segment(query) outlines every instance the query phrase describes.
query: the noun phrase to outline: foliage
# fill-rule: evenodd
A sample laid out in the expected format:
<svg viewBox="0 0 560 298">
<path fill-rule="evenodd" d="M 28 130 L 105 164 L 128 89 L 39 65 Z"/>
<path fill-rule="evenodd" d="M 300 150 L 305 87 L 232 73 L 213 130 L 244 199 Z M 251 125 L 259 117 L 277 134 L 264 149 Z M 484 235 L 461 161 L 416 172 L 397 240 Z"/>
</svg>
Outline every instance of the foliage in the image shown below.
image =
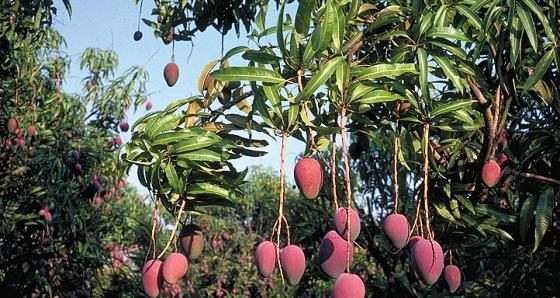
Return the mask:
<svg viewBox="0 0 560 298">
<path fill-rule="evenodd" d="M 150 208 L 137 202 L 135 190 L 124 185 L 123 177 L 118 175 L 119 162 L 114 140 L 121 139 L 116 128 L 119 122 L 125 118 L 128 107 L 143 104 L 145 76 L 140 68 L 132 68 L 119 77 L 114 76 L 116 53 L 95 49 L 87 50 L 81 58 L 82 67 L 91 73 L 96 87 L 87 86 L 82 94 L 70 94 L 63 90 L 64 80 L 71 60 L 62 50 L 65 43 L 63 37 L 49 26 L 57 10 L 49 1 L 7 1 L 0 5 L 1 24 L 0 29 L 1 58 L 0 95 L 2 102 L 0 109 L 0 178 L 0 207 L 3 211 L 0 216 L 0 287 L 4 296 L 17 297 L 44 296 L 88 296 L 99 284 L 103 269 L 112 262 L 109 252 L 102 245 L 108 241 L 130 246 L 135 242 L 138 226 L 133 223 L 134 219 L 148 214 Z M 16 119 L 19 127 L 17 131 L 8 131 L 7 124 L 10 118 Z M 69 12 L 69 1 L 63 1 Z"/>
<path fill-rule="evenodd" d="M 339 132 L 338 115 L 348 110 L 351 132 L 368 135 L 372 147 L 355 166 L 363 180 L 365 199 L 356 201 L 374 227 L 379 227 L 382 218 L 393 209 L 391 185 L 392 140 L 395 135 L 399 141 L 398 157 L 401 193 L 406 201 L 401 211 L 414 219 L 414 199 L 423 190 L 419 183 L 424 131 L 428 132 L 429 192 L 435 234 L 445 248 L 455 251 L 459 263 L 472 283 L 465 293 L 524 294 L 550 295 L 558 287 L 552 283 L 557 252 L 549 250 L 558 240 L 558 231 L 551 225 L 558 199 L 559 175 L 552 170 L 558 166 L 558 66 L 560 62 L 558 8 L 553 1 L 458 1 L 452 2 L 414 1 L 371 2 L 367 1 L 303 1 L 299 3 L 295 17 L 285 14 L 285 3 L 281 3 L 277 23 L 272 27 L 265 27 L 266 5 L 261 7 L 250 35 L 253 47 L 234 47 L 217 63 L 209 64 L 209 69 L 220 68 L 208 74 L 218 86 L 233 80 L 245 81 L 240 98 L 250 106 L 245 112 L 247 118 L 276 133 L 287 133 L 309 145 L 306 154 L 323 151 L 328 147 L 331 135 Z M 407 291 L 415 291 L 404 277 L 408 264 L 402 254 L 388 262 L 380 244 L 381 237 L 367 239 L 371 255 L 382 268 L 375 276 L 385 276 L 384 289 L 396 276 Z M 498 188 L 486 188 L 480 180 L 481 167 L 486 161 L 501 158 L 501 153 L 508 158 L 502 162 L 502 178 Z M 538 265 L 522 267 L 527 262 L 526 253 L 535 253 L 534 258 L 553 260 L 542 263 L 544 270 L 537 272 Z M 229 66 L 227 60 L 240 53 L 248 66 Z M 489 264 L 486 258 L 507 255 L 515 260 Z M 221 100 L 230 107 L 237 102 L 234 98 Z M 205 82 L 209 71 L 205 69 L 199 82 Z M 535 236 L 532 242 L 526 236 L 530 229 Z"/>
</svg>

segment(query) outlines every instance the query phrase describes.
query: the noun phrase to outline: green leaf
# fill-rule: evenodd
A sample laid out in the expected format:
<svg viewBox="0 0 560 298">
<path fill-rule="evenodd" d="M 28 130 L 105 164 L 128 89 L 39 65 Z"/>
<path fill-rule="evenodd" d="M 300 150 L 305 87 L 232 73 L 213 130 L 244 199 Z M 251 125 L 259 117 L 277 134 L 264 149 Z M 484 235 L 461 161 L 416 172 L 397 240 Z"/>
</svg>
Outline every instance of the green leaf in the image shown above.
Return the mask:
<svg viewBox="0 0 560 298">
<path fill-rule="evenodd" d="M 473 101 L 469 100 L 458 100 L 456 101 L 450 102 L 442 104 L 437 105 L 431 112 L 430 115 L 431 117 L 435 117 L 454 111 L 467 107 L 472 105 Z"/>
<path fill-rule="evenodd" d="M 552 215 L 554 204 L 555 199 L 553 190 L 549 186 L 540 196 L 537 205 L 535 213 L 535 241 L 533 251 L 533 254 L 537 249 L 552 220 Z"/>
<path fill-rule="evenodd" d="M 453 216 L 446 207 L 446 206 L 441 203 L 437 203 L 439 204 L 433 204 L 433 205 L 435 208 L 437 213 L 442 217 L 446 219 L 451 222 L 455 222 L 455 218 Z"/>
<path fill-rule="evenodd" d="M 311 38 L 312 46 L 315 51 L 321 51 L 328 47 L 332 37 L 332 33 L 334 25 L 334 11 L 332 5 L 326 5 L 324 10 L 323 19 L 319 25 L 315 27 L 314 31 Z"/>
<path fill-rule="evenodd" d="M 213 138 L 206 136 L 199 136 L 197 137 L 191 137 L 186 140 L 182 141 L 178 143 L 171 149 L 170 153 L 175 154 L 180 154 L 185 152 L 192 151 L 211 146 L 221 141 L 219 138 Z"/>
<path fill-rule="evenodd" d="M 514 66 L 515 66 L 521 52 L 521 30 L 522 24 L 520 19 L 516 14 L 513 18 L 511 26 L 513 26 L 512 27 L 510 31 L 510 43 L 511 47 L 510 54 L 510 59 Z"/>
<path fill-rule="evenodd" d="M 153 118 L 147 123 L 146 130 L 147 135 L 149 139 L 154 139 L 155 135 L 165 131 L 171 130 L 176 128 L 179 124 L 180 120 L 182 117 L 181 115 L 177 115 L 171 114 L 173 115 L 168 115 L 161 117 L 157 117 Z"/>
<path fill-rule="evenodd" d="M 440 37 L 446 39 L 459 40 L 469 42 L 471 42 L 470 38 L 469 38 L 462 32 L 456 29 L 448 27 L 437 27 L 431 29 L 427 32 L 426 37 Z"/>
<path fill-rule="evenodd" d="M 311 14 L 313 10 L 316 0 L 301 0 L 296 13 L 295 20 L 295 25 L 296 31 L 304 36 L 308 34 L 310 27 Z"/>
<path fill-rule="evenodd" d="M 221 61 L 223 62 L 227 60 L 233 56 L 239 53 L 244 52 L 250 49 L 249 47 L 245 46 L 239 46 L 229 50 L 224 56 Z"/>
<path fill-rule="evenodd" d="M 306 100 L 310 96 L 322 85 L 329 79 L 336 70 L 338 66 L 338 64 L 345 60 L 341 56 L 332 59 L 328 62 L 316 73 L 313 76 L 307 84 L 302 91 L 297 97 L 300 100 Z M 295 101 L 298 102 L 298 100 Z"/>
<path fill-rule="evenodd" d="M 455 7 L 458 12 L 462 15 L 466 17 L 471 24 L 479 31 L 482 31 L 482 20 L 469 8 L 465 6 L 461 5 L 456 5 Z"/>
<path fill-rule="evenodd" d="M 259 51 L 253 50 L 247 50 L 242 56 L 242 58 L 246 60 L 264 64 L 278 64 L 281 59 L 282 61 L 282 58 L 277 56 Z"/>
<path fill-rule="evenodd" d="M 336 70 L 336 81 L 337 87 L 340 92 L 344 92 L 346 83 L 348 79 L 349 72 L 347 63 L 339 63 L 339 64 Z"/>
<path fill-rule="evenodd" d="M 299 112 L 300 105 L 298 104 L 290 104 L 289 110 L 288 113 L 288 127 L 292 127 L 297 119 Z"/>
<path fill-rule="evenodd" d="M 186 159 L 192 161 L 199 161 L 216 162 L 221 161 L 221 157 L 220 153 L 211 150 L 205 149 L 199 149 L 201 150 L 192 151 L 180 154 L 178 157 L 179 161 L 181 159 Z"/>
<path fill-rule="evenodd" d="M 201 183 L 196 183 L 190 184 L 187 186 L 186 191 L 187 195 L 199 195 L 204 194 L 217 196 L 227 198 L 229 195 L 229 191 L 226 189 L 217 185 L 205 182 L 199 182 Z"/>
<path fill-rule="evenodd" d="M 173 165 L 172 164 L 168 164 L 165 168 L 165 172 L 167 179 L 169 183 L 179 195 L 182 195 L 183 184 L 182 181 L 180 181 L 176 171 Z"/>
<path fill-rule="evenodd" d="M 382 102 L 387 102 L 402 99 L 401 95 L 384 90 L 375 90 L 373 91 L 368 93 L 362 97 L 358 100 L 361 104 L 370 104 Z"/>
<path fill-rule="evenodd" d="M 383 77 L 394 78 L 398 76 L 402 75 L 406 73 L 417 73 L 417 69 L 415 64 L 411 63 L 402 63 L 400 64 L 380 64 L 365 68 L 358 76 L 356 79 L 357 81 L 364 80 L 371 80 Z"/>
<path fill-rule="evenodd" d="M 344 14 L 340 6 L 336 4 L 332 1 L 328 1 L 332 7 L 333 13 L 333 23 L 332 38 L 335 50 L 340 50 L 342 47 L 342 42 L 343 44 L 345 26 L 346 22 Z"/>
<path fill-rule="evenodd" d="M 530 197 L 525 200 L 525 201 L 522 206 L 520 213 L 520 235 L 522 240 L 525 241 L 530 225 L 531 220 L 532 220 L 537 201 L 531 197 Z"/>
<path fill-rule="evenodd" d="M 277 87 L 273 85 L 265 84 L 262 87 L 266 97 L 270 102 L 274 111 L 277 115 L 282 115 L 282 101 Z"/>
<path fill-rule="evenodd" d="M 532 12 L 536 14 L 540 21 L 543 26 L 545 32 L 547 36 L 550 40 L 552 44 L 556 44 L 557 39 L 547 17 L 544 15 L 542 5 L 537 4 L 534 0 L 523 0 L 524 3 L 530 8 Z"/>
<path fill-rule="evenodd" d="M 186 138 L 192 137 L 200 134 L 201 133 L 188 129 L 182 129 L 184 130 L 165 132 L 159 134 L 153 139 L 152 144 L 153 146 L 160 145 L 167 145 L 179 142 L 185 139 Z"/>
<path fill-rule="evenodd" d="M 430 94 L 429 95 L 428 80 L 428 66 L 427 55 L 426 51 L 422 48 L 418 48 L 417 51 L 417 56 L 419 67 L 419 81 L 422 93 L 422 95 L 425 99 L 425 100 L 429 102 Z"/>
<path fill-rule="evenodd" d="M 453 84 L 455 88 L 457 88 L 460 93 L 463 93 L 464 89 L 464 87 L 461 81 L 461 78 L 458 73 L 455 67 L 452 65 L 450 60 L 446 57 L 445 56 L 433 55 L 433 59 L 440 65 L 446 75 L 451 81 Z"/>
<path fill-rule="evenodd" d="M 215 71 L 210 74 L 214 79 L 222 81 L 256 81 L 279 84 L 285 82 L 281 75 L 274 71 L 268 69 L 257 67 L 253 67 L 249 66 L 247 67 L 235 67 L 223 68 Z"/>
<path fill-rule="evenodd" d="M 554 58 L 554 48 L 546 53 L 541 59 L 535 67 L 533 72 L 529 76 L 525 82 L 523 86 L 522 94 L 524 94 L 531 89 L 534 88 L 535 84 L 540 80 L 548 69 Z"/>
<path fill-rule="evenodd" d="M 517 216 L 508 212 L 507 210 L 500 208 L 494 207 L 490 205 L 486 204 L 478 204 L 476 207 L 476 213 L 479 214 L 483 215 L 496 219 L 502 223 L 515 223 L 517 220 Z"/>
<path fill-rule="evenodd" d="M 527 35 L 527 37 L 529 41 L 535 52 L 537 52 L 538 43 L 536 30 L 534 21 L 533 21 L 532 17 L 528 11 L 527 11 L 525 6 L 521 5 L 517 5 L 516 8 L 517 15 L 521 21 Z"/>
</svg>

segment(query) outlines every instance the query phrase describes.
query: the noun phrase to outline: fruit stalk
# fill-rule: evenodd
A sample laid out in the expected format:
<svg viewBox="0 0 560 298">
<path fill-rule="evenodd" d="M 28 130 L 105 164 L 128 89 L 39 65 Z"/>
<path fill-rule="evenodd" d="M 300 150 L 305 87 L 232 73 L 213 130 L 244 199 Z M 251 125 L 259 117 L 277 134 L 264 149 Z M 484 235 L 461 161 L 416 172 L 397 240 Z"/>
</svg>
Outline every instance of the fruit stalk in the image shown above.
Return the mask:
<svg viewBox="0 0 560 298">
<path fill-rule="evenodd" d="M 332 190 L 333 200 L 335 209 L 335 213 L 339 208 L 337 195 L 336 182 L 336 151 L 337 153 L 336 146 L 336 134 L 334 134 L 333 137 L 332 145 L 331 162 L 331 170 L 330 168 L 331 176 L 331 180 Z"/>
<path fill-rule="evenodd" d="M 157 259 L 160 259 L 165 253 L 169 247 L 171 243 L 175 237 L 175 234 L 179 223 L 181 219 L 184 208 L 186 203 L 186 199 L 183 199 L 179 210 L 178 215 L 169 239 L 165 247 L 162 252 L 158 255 Z"/>
<path fill-rule="evenodd" d="M 427 237 L 431 240 L 433 240 L 433 236 L 430 227 L 430 223 L 428 205 L 428 146 L 430 125 L 426 122 L 424 125 L 424 148 L 423 152 L 424 162 L 423 166 L 424 180 L 424 187 L 423 191 L 424 197 L 424 208 L 426 224 Z"/>
<path fill-rule="evenodd" d="M 157 225 L 158 219 L 157 217 L 159 204 L 159 200 L 156 200 L 153 214 L 152 219 L 152 225 L 151 238 L 151 242 L 153 249 L 152 254 L 152 258 L 155 259 L 156 255 L 156 250 L 155 233 Z M 147 259 L 147 254 L 146 256 L 146 258 L 145 263 Z"/>
<path fill-rule="evenodd" d="M 284 170 L 286 150 L 286 146 L 287 136 L 286 132 L 282 132 L 281 151 L 280 177 L 280 190 L 279 203 L 278 218 L 277 220 L 278 224 L 276 244 L 277 247 L 276 252 L 277 261 L 283 285 L 285 285 L 285 282 L 283 274 L 282 269 L 280 258 L 280 239 L 282 223 L 284 215 L 283 216 L 284 193 Z M 288 238 L 288 242 L 290 241 Z M 287 226 L 287 220 L 286 223 Z"/>
<path fill-rule="evenodd" d="M 393 142 L 394 149 L 393 152 L 393 169 L 394 181 L 393 185 L 395 198 L 394 203 L 394 213 L 397 214 L 398 212 L 398 198 L 399 194 L 398 177 L 398 169 L 397 165 L 398 151 L 398 137 L 399 136 L 395 135 Z M 396 122 L 397 130 L 396 134 L 397 133 L 398 133 L 398 119 Z"/>
<path fill-rule="evenodd" d="M 346 136 L 346 127 L 345 123 L 346 119 L 346 107 L 342 106 L 341 109 L 341 130 L 342 148 L 345 167 L 345 175 L 347 210 L 346 230 L 347 234 L 347 249 L 346 272 L 350 274 L 350 255 L 351 237 L 350 233 L 351 223 L 351 213 L 350 215 L 351 207 L 351 199 L 352 195 L 351 191 L 350 176 L 349 162 L 347 149 Z"/>
</svg>

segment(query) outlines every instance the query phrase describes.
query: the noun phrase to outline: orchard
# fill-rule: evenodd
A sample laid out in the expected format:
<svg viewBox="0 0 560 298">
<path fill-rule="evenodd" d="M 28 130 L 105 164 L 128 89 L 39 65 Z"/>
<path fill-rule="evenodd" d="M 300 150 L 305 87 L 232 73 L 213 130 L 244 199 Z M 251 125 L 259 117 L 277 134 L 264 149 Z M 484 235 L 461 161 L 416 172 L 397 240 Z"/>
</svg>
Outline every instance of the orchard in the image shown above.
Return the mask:
<svg viewBox="0 0 560 298">
<path fill-rule="evenodd" d="M 8 1 L 0 4 L 1 23 L 0 126 L 0 207 L 0 292 L 7 297 L 379 297 L 507 296 L 554 297 L 560 293 L 560 173 L 553 170 L 560 167 L 560 3 L 553 1 L 385 1 L 339 0 L 134 1 L 134 19 L 125 42 L 136 51 L 157 43 L 158 64 L 148 81 L 147 63 L 119 71 L 117 49 L 86 48 L 78 57 L 64 52 L 65 38 L 55 29 L 58 14 L 71 14 L 78 1 Z M 191 62 L 212 48 L 222 48 L 193 78 Z M 79 92 L 69 92 L 73 58 L 83 75 Z M 222 39 L 212 44 L 198 43 L 199 37 L 217 33 Z M 225 46 L 225 37 L 237 37 L 235 46 Z M 174 93 L 175 98 L 161 98 L 157 90 Z M 188 82 L 197 87 L 184 94 Z"/>
</svg>

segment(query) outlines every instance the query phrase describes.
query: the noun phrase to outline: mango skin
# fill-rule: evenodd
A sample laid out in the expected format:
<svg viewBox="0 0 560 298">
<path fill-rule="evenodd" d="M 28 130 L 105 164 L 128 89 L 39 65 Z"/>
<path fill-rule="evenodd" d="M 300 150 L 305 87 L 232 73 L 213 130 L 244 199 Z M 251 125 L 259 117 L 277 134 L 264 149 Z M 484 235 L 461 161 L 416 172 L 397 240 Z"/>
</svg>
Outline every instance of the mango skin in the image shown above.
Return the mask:
<svg viewBox="0 0 560 298">
<path fill-rule="evenodd" d="M 274 271 L 276 264 L 276 244 L 270 241 L 264 241 L 258 245 L 255 255 L 256 260 L 257 268 L 260 274 L 264 277 L 270 277 Z"/>
<path fill-rule="evenodd" d="M 319 264 L 323 272 L 332 278 L 337 278 L 346 270 L 347 246 L 347 241 L 340 237 L 336 231 L 330 230 L 324 237 L 320 245 L 318 259 Z M 353 244 L 350 244 L 350 259 L 352 259 L 353 253 Z"/>
<path fill-rule="evenodd" d="M 175 284 L 179 280 L 183 278 L 183 277 L 188 271 L 189 266 L 187 258 L 183 254 L 179 253 L 173 253 L 168 256 L 163 264 L 162 269 L 162 275 L 165 281 L 170 284 Z"/>
<path fill-rule="evenodd" d="M 203 250 L 204 244 L 204 238 L 202 233 L 202 229 L 198 226 L 194 224 L 190 224 L 183 226 L 179 236 L 180 244 L 184 252 L 185 256 L 190 260 L 195 260 L 199 258 Z"/>
<path fill-rule="evenodd" d="M 168 86 L 171 87 L 175 85 L 178 79 L 179 75 L 179 70 L 178 66 L 174 62 L 170 62 L 165 66 L 164 71 L 164 78 Z"/>
<path fill-rule="evenodd" d="M 320 191 L 322 186 L 323 172 L 321 167 L 318 161 L 313 158 L 305 158 L 298 161 L 294 169 L 294 176 L 296 184 L 304 196 L 309 199 L 313 199 L 317 197 Z"/>
<path fill-rule="evenodd" d="M 450 293 L 453 293 L 457 291 L 461 284 L 461 273 L 459 269 L 456 265 L 447 265 L 444 270 L 444 278 L 448 286 Z"/>
<path fill-rule="evenodd" d="M 340 207 L 335 213 L 333 220 L 333 225 L 341 237 L 346 240 L 347 238 L 347 231 L 346 226 L 347 222 L 347 208 Z M 351 240 L 354 241 L 358 238 L 359 234 L 360 234 L 361 228 L 360 218 L 357 212 L 352 208 L 350 210 L 350 232 Z"/>
<path fill-rule="evenodd" d="M 365 286 L 363 282 L 360 277 L 354 274 L 342 273 L 338 278 L 335 283 L 332 293 L 332 298 L 365 298 Z"/>
<path fill-rule="evenodd" d="M 410 231 L 410 227 L 409 223 L 407 219 L 404 215 L 400 214 L 390 214 L 385 220 L 383 226 L 383 230 L 386 236 L 397 249 L 401 249 L 407 245 L 409 239 Z"/>
<path fill-rule="evenodd" d="M 437 241 L 433 240 L 422 239 L 415 244 L 413 248 L 412 258 L 413 266 L 415 270 L 426 285 L 429 286 L 435 283 L 441 275 L 444 265 L 444 257 L 442 249 L 440 245 Z"/>
<path fill-rule="evenodd" d="M 494 161 L 488 161 L 490 162 L 486 162 L 482 168 L 482 181 L 490 188 L 494 186 L 499 182 L 501 173 L 501 169 L 498 163 Z"/>
<path fill-rule="evenodd" d="M 163 262 L 159 260 L 149 260 L 144 266 L 142 272 L 142 276 L 141 280 L 144 291 L 148 296 L 154 298 L 158 296 L 161 288 L 162 288 L 164 280 L 162 274 L 162 269 Z"/>
<path fill-rule="evenodd" d="M 299 246 L 295 245 L 290 245 L 281 250 L 280 255 L 280 261 L 284 275 L 287 281 L 290 285 L 294 285 L 298 284 L 302 277 L 305 270 L 306 263 L 304 254 L 302 250 Z"/>
</svg>

